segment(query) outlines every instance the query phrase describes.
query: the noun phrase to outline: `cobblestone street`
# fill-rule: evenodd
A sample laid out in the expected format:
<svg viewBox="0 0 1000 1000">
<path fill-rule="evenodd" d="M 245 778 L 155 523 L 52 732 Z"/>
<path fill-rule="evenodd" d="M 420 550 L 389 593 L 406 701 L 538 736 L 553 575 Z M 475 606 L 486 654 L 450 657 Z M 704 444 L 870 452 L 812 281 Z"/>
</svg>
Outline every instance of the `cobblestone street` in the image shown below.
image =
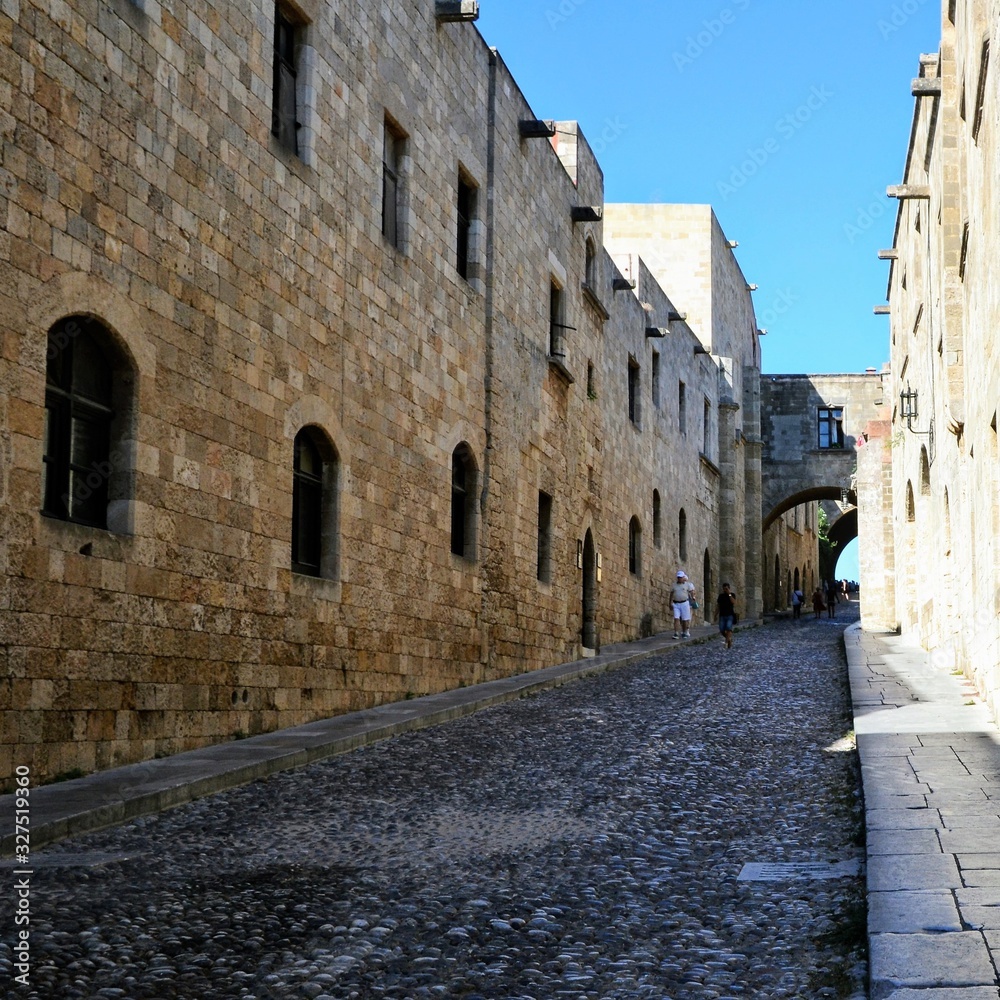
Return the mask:
<svg viewBox="0 0 1000 1000">
<path fill-rule="evenodd" d="M 864 881 L 860 872 L 833 878 L 739 880 L 745 864 L 835 863 L 863 861 L 860 799 L 841 632 L 858 615 L 852 603 L 832 620 L 784 620 L 738 633 L 734 650 L 713 639 L 438 727 L 408 734 L 115 829 L 68 840 L 33 854 L 31 986 L 7 994 L 27 998 L 427 998 L 789 998 L 864 998 Z M 10 983 L 13 927 L 10 893 L 5 893 L 0 971 Z"/>
</svg>

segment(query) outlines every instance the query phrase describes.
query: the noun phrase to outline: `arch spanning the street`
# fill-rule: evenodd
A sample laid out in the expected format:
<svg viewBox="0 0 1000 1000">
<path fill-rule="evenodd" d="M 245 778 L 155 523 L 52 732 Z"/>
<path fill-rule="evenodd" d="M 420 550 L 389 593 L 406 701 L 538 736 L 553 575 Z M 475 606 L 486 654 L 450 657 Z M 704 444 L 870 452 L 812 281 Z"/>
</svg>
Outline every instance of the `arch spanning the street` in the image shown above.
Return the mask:
<svg viewBox="0 0 1000 1000">
<path fill-rule="evenodd" d="M 798 506 L 810 502 L 828 500 L 848 503 L 854 506 L 857 502 L 855 490 L 832 486 L 815 486 L 807 487 L 774 502 L 770 510 L 765 509 L 762 528 L 765 532 L 781 515 Z M 855 535 L 857 534 L 855 517 Z"/>
</svg>

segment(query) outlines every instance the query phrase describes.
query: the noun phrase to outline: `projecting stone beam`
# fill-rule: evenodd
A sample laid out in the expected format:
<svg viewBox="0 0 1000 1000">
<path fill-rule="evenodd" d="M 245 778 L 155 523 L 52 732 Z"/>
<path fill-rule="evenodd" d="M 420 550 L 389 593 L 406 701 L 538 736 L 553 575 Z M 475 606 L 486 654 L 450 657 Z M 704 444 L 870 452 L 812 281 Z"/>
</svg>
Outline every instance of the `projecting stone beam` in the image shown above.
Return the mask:
<svg viewBox="0 0 1000 1000">
<path fill-rule="evenodd" d="M 519 122 L 519 133 L 522 138 L 550 138 L 555 135 L 556 131 L 555 121 L 551 120 L 521 119 Z"/>
<path fill-rule="evenodd" d="M 942 82 L 941 78 L 929 77 L 926 78 L 922 77 L 913 80 L 911 89 L 913 97 L 941 96 L 942 91 Z"/>
<path fill-rule="evenodd" d="M 878 305 L 874 307 L 873 312 L 876 315 L 890 315 L 890 306 L 886 305 Z"/>
<path fill-rule="evenodd" d="M 904 185 L 888 186 L 886 192 L 888 197 L 901 200 L 912 199 L 929 199 L 930 195 L 930 189 L 928 185 Z"/>
<path fill-rule="evenodd" d="M 476 21 L 479 16 L 479 7 L 478 0 L 436 0 L 435 7 L 435 17 L 440 22 L 457 22 Z"/>
<path fill-rule="evenodd" d="M 878 252 L 878 259 L 883 260 L 894 260 L 898 259 L 898 251 L 895 247 L 890 249 L 880 249 Z"/>
</svg>

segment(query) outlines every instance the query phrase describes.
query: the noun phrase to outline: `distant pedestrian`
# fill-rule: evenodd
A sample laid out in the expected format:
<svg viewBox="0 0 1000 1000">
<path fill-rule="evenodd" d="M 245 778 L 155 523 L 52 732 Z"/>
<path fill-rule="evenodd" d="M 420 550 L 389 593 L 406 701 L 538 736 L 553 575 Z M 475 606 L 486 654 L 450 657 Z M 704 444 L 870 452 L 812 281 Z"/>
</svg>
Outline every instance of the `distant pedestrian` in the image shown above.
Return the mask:
<svg viewBox="0 0 1000 1000">
<path fill-rule="evenodd" d="M 793 619 L 801 619 L 801 609 L 804 602 L 804 593 L 799 589 L 797 588 L 793 590 L 791 599 L 793 612 Z"/>
<path fill-rule="evenodd" d="M 846 603 L 850 603 L 850 587 L 847 579 L 846 578 L 840 582 L 840 593 L 842 602 Z"/>
<path fill-rule="evenodd" d="M 718 623 L 719 630 L 723 638 L 727 649 L 732 647 L 733 641 L 733 631 L 736 621 L 736 611 L 735 607 L 736 595 L 732 591 L 729 583 L 723 583 L 722 593 L 717 597 Z"/>
<path fill-rule="evenodd" d="M 674 626 L 673 638 L 690 637 L 690 626 L 692 615 L 692 602 L 695 597 L 695 586 L 691 584 L 683 570 L 678 570 L 675 582 L 671 589 L 671 598 L 673 606 Z"/>
<path fill-rule="evenodd" d="M 828 618 L 834 619 L 836 612 L 836 606 L 838 602 L 838 596 L 839 584 L 835 581 L 829 581 L 827 588 L 826 601 Z"/>
<path fill-rule="evenodd" d="M 819 619 L 823 610 L 825 610 L 826 606 L 823 599 L 823 594 L 820 588 L 818 586 L 813 593 L 812 602 L 814 613 L 814 618 Z"/>
</svg>

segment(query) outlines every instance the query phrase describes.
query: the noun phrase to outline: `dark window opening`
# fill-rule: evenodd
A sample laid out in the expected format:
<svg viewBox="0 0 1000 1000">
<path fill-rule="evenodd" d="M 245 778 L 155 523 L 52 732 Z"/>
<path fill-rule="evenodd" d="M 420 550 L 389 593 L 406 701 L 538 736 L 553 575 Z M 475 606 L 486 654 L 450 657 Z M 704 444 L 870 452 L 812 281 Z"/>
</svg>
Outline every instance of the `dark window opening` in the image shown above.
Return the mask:
<svg viewBox="0 0 1000 1000">
<path fill-rule="evenodd" d="M 539 581 L 546 583 L 551 582 L 551 531 L 552 497 L 546 493 L 539 491 L 538 501 L 537 576 Z"/>
<path fill-rule="evenodd" d="M 297 134 L 300 124 L 297 119 L 297 69 L 298 27 L 280 7 L 276 5 L 273 68 L 272 133 L 283 148 L 293 153 L 298 154 Z"/>
<path fill-rule="evenodd" d="M 475 556 L 475 468 L 468 445 L 462 444 L 455 449 L 452 460 L 451 553 L 471 561 Z"/>
<path fill-rule="evenodd" d="M 637 517 L 633 517 L 629 523 L 629 570 L 631 574 L 639 576 L 641 568 L 641 529 L 639 521 Z"/>
<path fill-rule="evenodd" d="M 457 195 L 457 271 L 463 277 L 468 281 L 470 274 L 471 229 L 474 217 L 475 203 L 475 188 L 459 176 Z"/>
<path fill-rule="evenodd" d="M 567 328 L 564 319 L 564 301 L 563 290 L 554 282 L 550 282 L 550 292 L 549 357 L 564 359 L 566 354 L 565 347 L 565 332 Z"/>
<path fill-rule="evenodd" d="M 983 120 L 986 100 L 986 85 L 989 67 L 990 45 L 990 40 L 986 39 L 983 43 L 975 108 L 972 129 L 972 134 L 974 141 L 978 142 L 979 134 Z"/>
<path fill-rule="evenodd" d="M 98 326 L 86 317 L 70 317 L 51 328 L 48 338 L 42 483 L 44 513 L 59 519 L 106 528 L 110 478 L 114 471 L 111 460 L 112 423 L 114 419 L 112 363 L 96 336 L 91 331 Z"/>
<path fill-rule="evenodd" d="M 638 426 L 640 422 L 640 367 L 633 357 L 629 357 L 628 368 L 628 411 L 629 419 L 634 425 Z"/>
<path fill-rule="evenodd" d="M 292 535 L 292 568 L 295 573 L 316 576 L 321 574 L 323 530 L 324 486 L 324 469 L 322 457 L 319 449 L 307 430 L 302 430 L 297 435 L 294 442 Z"/>
<path fill-rule="evenodd" d="M 678 410 L 679 430 L 681 434 L 686 433 L 686 388 L 685 383 L 679 381 L 678 390 Z"/>
<path fill-rule="evenodd" d="M 400 247 L 400 163 L 402 152 L 403 138 L 387 119 L 384 126 L 383 161 L 382 222 L 382 233 L 393 246 Z"/>
</svg>

